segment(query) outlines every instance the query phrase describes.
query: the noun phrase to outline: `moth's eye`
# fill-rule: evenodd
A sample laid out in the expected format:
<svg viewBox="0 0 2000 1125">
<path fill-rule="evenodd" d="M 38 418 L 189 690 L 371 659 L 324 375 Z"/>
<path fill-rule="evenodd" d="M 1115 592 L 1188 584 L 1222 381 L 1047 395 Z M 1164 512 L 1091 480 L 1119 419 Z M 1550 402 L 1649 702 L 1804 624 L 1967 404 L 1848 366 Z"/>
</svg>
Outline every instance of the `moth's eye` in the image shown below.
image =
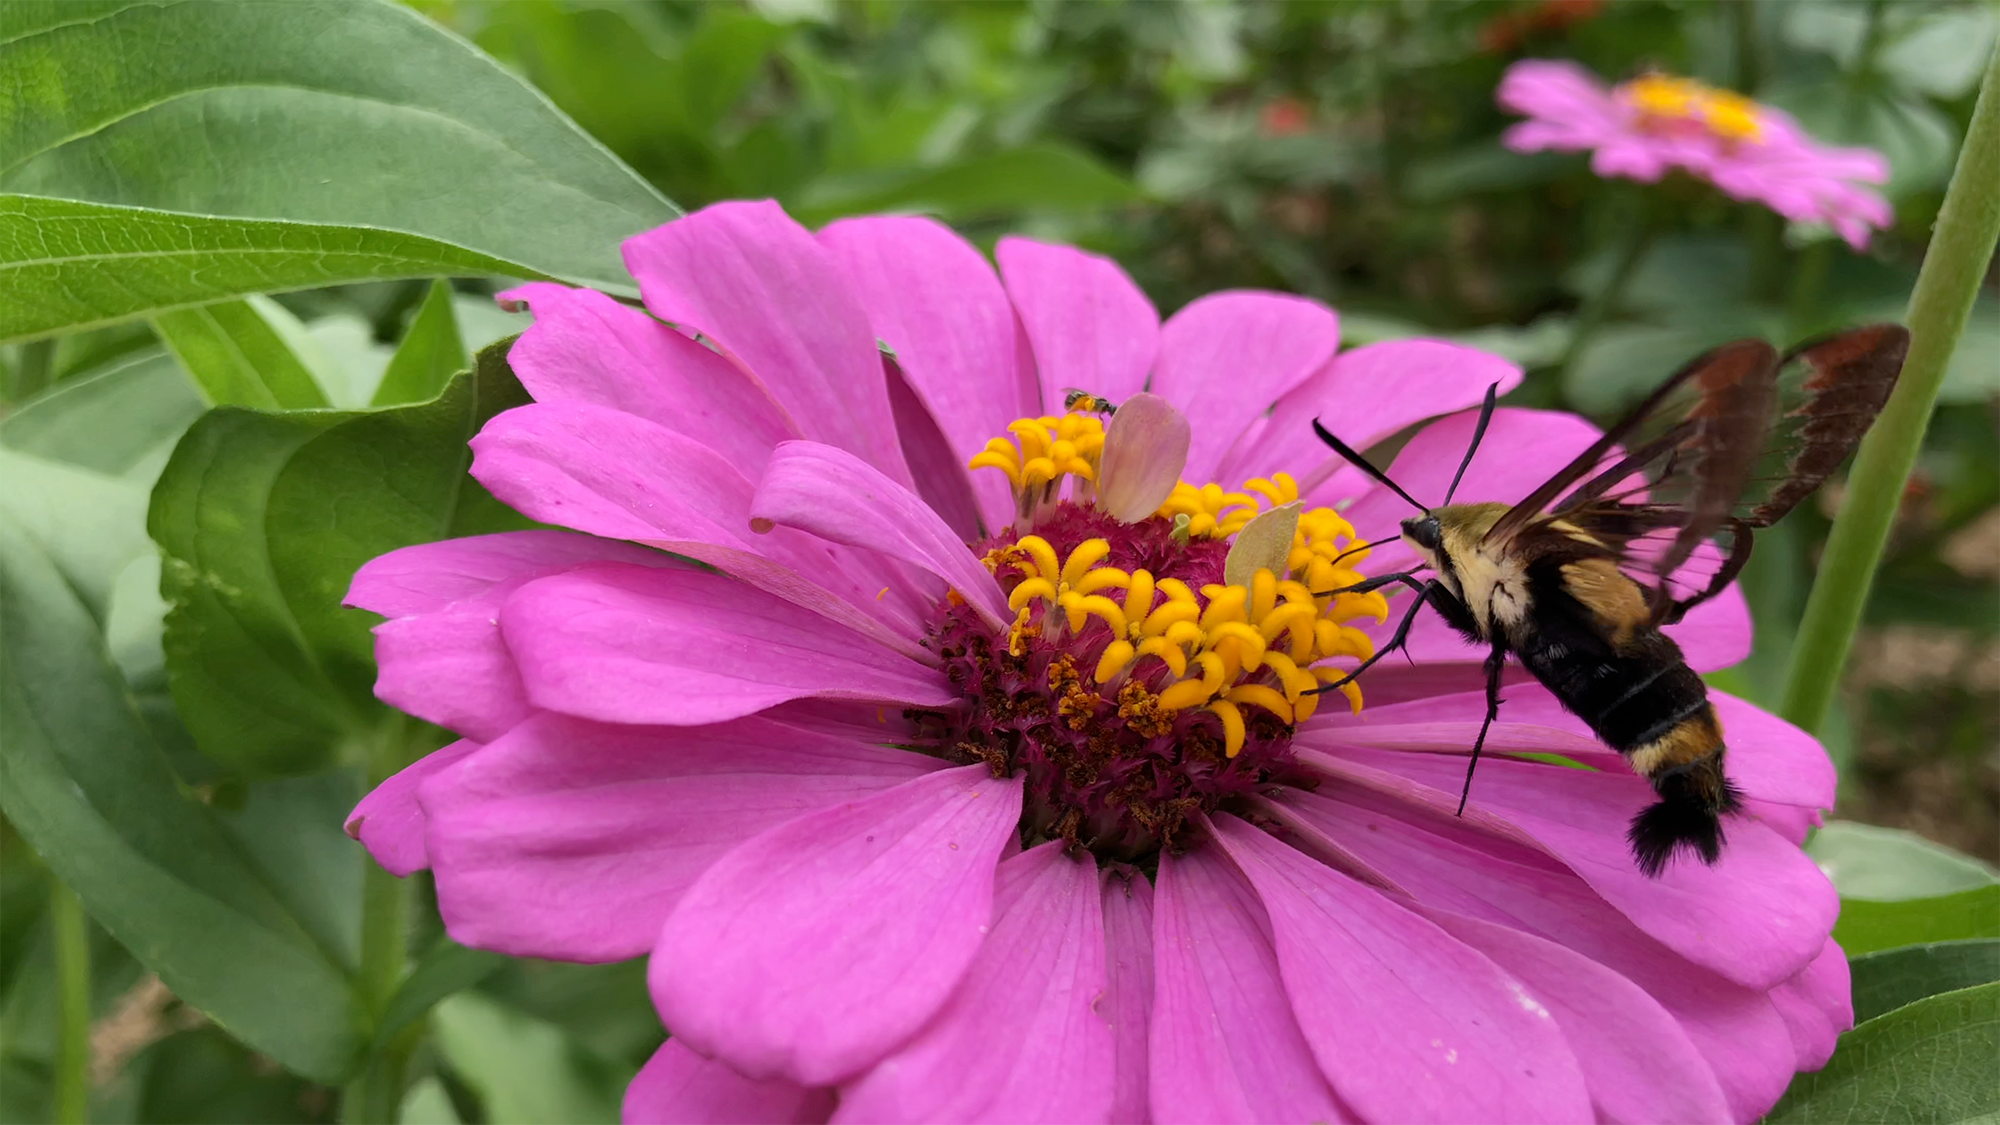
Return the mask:
<svg viewBox="0 0 2000 1125">
<path fill-rule="evenodd" d="M 1404 520 L 1401 525 L 1404 535 L 1423 549 L 1435 551 L 1441 548 L 1441 528 L 1438 520 L 1432 516 Z"/>
</svg>

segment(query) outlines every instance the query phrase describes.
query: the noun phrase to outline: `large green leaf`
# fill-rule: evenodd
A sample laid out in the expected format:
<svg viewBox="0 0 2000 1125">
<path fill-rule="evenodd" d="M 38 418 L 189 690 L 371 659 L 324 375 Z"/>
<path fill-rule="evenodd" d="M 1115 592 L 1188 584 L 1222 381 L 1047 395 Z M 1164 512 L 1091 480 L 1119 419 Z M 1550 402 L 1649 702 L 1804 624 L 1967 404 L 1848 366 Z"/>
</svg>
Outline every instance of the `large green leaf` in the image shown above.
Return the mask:
<svg viewBox="0 0 2000 1125">
<path fill-rule="evenodd" d="M 528 86 L 481 52 L 405 7 L 380 0 L 293 0 L 287 3 L 157 3 L 128 0 L 6 0 L 0 71 L 10 75 L 11 96 L 0 101 L 0 190 L 201 215 L 285 220 L 412 233 L 543 273 L 595 285 L 628 287 L 617 243 L 677 215 L 674 206 Z"/>
<path fill-rule="evenodd" d="M 362 1038 L 338 956 L 317 943 L 206 808 L 189 797 L 133 710 L 92 617 L 46 552 L 0 511 L 0 809 L 101 923 L 176 992 L 237 1036 L 296 1071 L 332 1082 L 344 1077 L 357 1056 Z"/>
<path fill-rule="evenodd" d="M 1978 860 L 1943 847 L 1910 832 L 1851 822 L 1835 821 L 1817 831 L 1805 848 L 1832 880 L 1844 898 L 1873 900 L 1880 902 L 1933 897 L 2000 883 L 2000 875 Z"/>
<path fill-rule="evenodd" d="M 2000 1059 L 2000 982 L 1935 995 L 1861 1024 L 1845 1036 L 1825 1069 L 1801 1076 L 1765 1120 L 1772 1123 L 1912 1123 L 1990 1121 L 2000 1110 L 2000 1081 L 1996 1080 L 1996 1059 Z"/>
<path fill-rule="evenodd" d="M 2000 937 L 2000 885 L 1990 885 L 1934 897 L 1887 902 L 1862 899 L 1844 899 L 1832 935 L 1850 957 L 1914 944 Z"/>
<path fill-rule="evenodd" d="M 430 238 L 384 230 L 314 223 L 195 216 L 67 200 L 0 194 L 0 343 L 85 328 L 242 295 L 388 278 L 492 273 L 536 276 L 538 270 Z"/>
<path fill-rule="evenodd" d="M 470 479 L 467 440 L 489 416 L 527 400 L 505 363 L 505 342 L 482 351 L 478 369 L 459 376 L 432 402 L 392 410 L 264 412 L 222 407 L 203 417 L 183 439 L 154 491 L 148 527 L 165 556 L 161 590 L 170 605 L 165 642 L 167 669 L 179 712 L 204 753 L 247 775 L 307 772 L 377 736 L 392 714 L 374 699 L 370 615 L 339 605 L 355 570 L 368 559 L 398 547 L 452 536 L 526 525 Z"/>
<path fill-rule="evenodd" d="M 153 346 L 118 356 L 96 370 L 58 383 L 0 420 L 0 447 L 110 475 L 156 472 L 174 442 L 206 407 L 171 355 Z"/>
<path fill-rule="evenodd" d="M 2000 981 L 2000 938 L 1914 945 L 1859 956 L 1850 963 L 1855 1020 L 1860 1023 L 1931 995 Z"/>
</svg>

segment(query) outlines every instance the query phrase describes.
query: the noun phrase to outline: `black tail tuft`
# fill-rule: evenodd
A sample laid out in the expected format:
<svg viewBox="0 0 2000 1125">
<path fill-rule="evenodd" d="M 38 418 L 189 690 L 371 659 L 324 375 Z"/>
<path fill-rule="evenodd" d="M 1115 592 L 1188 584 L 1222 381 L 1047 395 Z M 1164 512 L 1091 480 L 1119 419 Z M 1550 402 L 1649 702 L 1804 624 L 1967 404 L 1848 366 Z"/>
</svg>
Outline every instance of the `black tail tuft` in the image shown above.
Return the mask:
<svg viewBox="0 0 2000 1125">
<path fill-rule="evenodd" d="M 1713 864 L 1719 859 L 1724 839 L 1720 816 L 1738 811 L 1740 793 L 1725 780 L 1718 789 L 1703 787 L 1685 773 L 1675 773 L 1655 779 L 1661 800 L 1634 816 L 1627 833 L 1638 868 L 1647 876 L 1657 878 L 1675 853 L 1684 849 L 1696 853 L 1704 863 Z"/>
</svg>

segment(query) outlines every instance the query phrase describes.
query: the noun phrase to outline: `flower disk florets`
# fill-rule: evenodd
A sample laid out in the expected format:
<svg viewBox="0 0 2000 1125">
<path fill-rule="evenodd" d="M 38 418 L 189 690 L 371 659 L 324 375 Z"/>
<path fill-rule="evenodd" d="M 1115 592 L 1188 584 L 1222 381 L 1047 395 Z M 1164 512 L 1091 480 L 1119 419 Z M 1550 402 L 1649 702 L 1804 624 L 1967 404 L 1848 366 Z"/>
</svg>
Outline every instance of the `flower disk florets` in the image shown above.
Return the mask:
<svg viewBox="0 0 2000 1125">
<path fill-rule="evenodd" d="M 1342 679 L 1333 657 L 1365 658 L 1373 652 L 1369 637 L 1344 622 L 1387 613 L 1380 595 L 1333 593 L 1362 579 L 1352 566 L 1367 556 L 1344 519 L 1328 508 L 1299 512 L 1297 484 L 1287 476 L 1250 481 L 1238 492 L 1177 482 L 1156 513 L 1128 523 L 1093 505 L 1102 440 L 1096 419 L 1023 419 L 1009 428 L 1022 446 L 997 438 L 972 464 L 1005 470 L 1019 502 L 1020 522 L 973 546 L 1000 583 L 1015 618 L 1004 632 L 995 631 L 972 607 L 953 599 L 941 605 L 927 642 L 967 701 L 963 708 L 919 713 L 926 738 L 954 760 L 984 762 L 999 776 L 1024 776 L 1023 845 L 1059 838 L 1111 862 L 1146 863 L 1174 844 L 1189 819 L 1273 785 L 1311 786 L 1289 749 L 1294 726 L 1315 712 L 1323 685 Z M 1359 689 L 1342 683 L 1338 689 L 1358 711 Z M 1066 475 L 1074 482 L 1069 499 L 1059 493 Z"/>
</svg>

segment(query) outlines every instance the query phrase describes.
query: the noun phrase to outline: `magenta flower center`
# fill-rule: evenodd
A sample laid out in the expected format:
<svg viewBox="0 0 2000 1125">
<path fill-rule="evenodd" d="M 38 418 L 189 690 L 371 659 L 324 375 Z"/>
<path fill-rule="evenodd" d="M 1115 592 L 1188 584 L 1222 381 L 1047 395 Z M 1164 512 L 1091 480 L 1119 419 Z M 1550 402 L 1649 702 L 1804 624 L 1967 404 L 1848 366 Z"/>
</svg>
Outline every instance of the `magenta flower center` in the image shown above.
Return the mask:
<svg viewBox="0 0 2000 1125">
<path fill-rule="evenodd" d="M 997 440 L 976 463 L 1009 471 L 1022 515 L 1014 525 L 974 545 L 999 580 L 1015 619 L 1003 630 L 954 597 L 940 604 L 926 643 L 965 698 L 961 707 L 919 713 L 924 740 L 947 759 L 985 763 L 998 775 L 1024 777 L 1027 795 L 1020 829 L 1024 847 L 1056 838 L 1091 851 L 1103 862 L 1145 863 L 1177 842 L 1192 815 L 1225 807 L 1265 787 L 1306 783 L 1290 749 L 1293 730 L 1320 705 L 1319 688 L 1344 674 L 1334 657 L 1364 658 L 1373 652 L 1368 636 L 1344 622 L 1358 615 L 1385 616 L 1381 596 L 1330 593 L 1360 580 L 1352 528 L 1331 509 L 1302 510 L 1291 478 L 1249 481 L 1241 493 L 1177 483 L 1157 513 L 1126 523 L 1091 502 L 1097 492 L 1102 440 L 1094 420 L 1073 415 L 1016 422 L 1019 449 Z M 1357 710 L 1360 691 L 1346 684 L 1340 691 Z"/>
</svg>

